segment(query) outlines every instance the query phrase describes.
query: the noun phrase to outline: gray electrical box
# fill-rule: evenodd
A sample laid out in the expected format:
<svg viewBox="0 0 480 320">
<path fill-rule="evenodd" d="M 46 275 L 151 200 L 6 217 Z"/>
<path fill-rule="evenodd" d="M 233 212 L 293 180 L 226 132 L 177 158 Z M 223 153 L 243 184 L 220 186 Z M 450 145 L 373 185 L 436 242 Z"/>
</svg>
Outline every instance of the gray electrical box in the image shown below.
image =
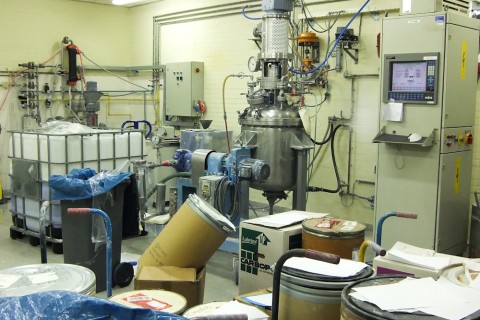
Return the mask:
<svg viewBox="0 0 480 320">
<path fill-rule="evenodd" d="M 206 176 L 200 177 L 199 182 L 199 187 L 197 191 L 197 195 L 198 195 L 213 206 L 215 206 L 216 198 L 216 191 L 218 190 L 220 182 L 224 177 L 225 176 L 219 176 L 213 175 L 211 176 Z"/>
<path fill-rule="evenodd" d="M 180 62 L 178 63 L 166 63 L 165 80 L 165 92 L 166 116 L 191 117 L 198 117 L 200 114 L 195 110 L 195 106 L 198 105 L 200 100 L 203 101 L 204 97 L 204 62 Z"/>
<path fill-rule="evenodd" d="M 379 132 L 372 142 L 378 143 L 377 178 L 376 189 L 375 218 L 376 224 L 384 214 L 392 211 L 417 213 L 417 220 L 395 218 L 387 219 L 383 225 L 382 246 L 388 249 L 397 241 L 450 254 L 461 254 L 466 250 L 469 219 L 473 153 L 472 148 L 476 101 L 478 41 L 480 21 L 451 11 L 384 18 L 382 26 L 381 92 Z M 392 117 L 392 110 L 401 114 L 401 117 Z"/>
</svg>

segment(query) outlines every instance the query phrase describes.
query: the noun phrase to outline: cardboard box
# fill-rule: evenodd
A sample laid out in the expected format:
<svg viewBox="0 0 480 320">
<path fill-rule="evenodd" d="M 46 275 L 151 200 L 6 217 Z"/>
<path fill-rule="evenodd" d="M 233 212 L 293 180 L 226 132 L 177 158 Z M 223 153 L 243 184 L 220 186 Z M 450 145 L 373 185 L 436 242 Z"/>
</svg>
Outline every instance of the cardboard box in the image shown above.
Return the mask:
<svg viewBox="0 0 480 320">
<path fill-rule="evenodd" d="M 426 277 L 430 277 L 436 280 L 441 276 L 443 269 L 438 270 L 430 269 L 423 267 L 408 264 L 388 259 L 384 257 L 378 256 L 373 259 L 373 267 L 377 275 L 389 275 L 393 274 L 402 275 L 420 278 Z M 450 264 L 462 263 L 468 259 L 461 257 L 447 255 L 439 253 L 435 253 L 435 256 L 444 257 L 450 258 Z"/>
<path fill-rule="evenodd" d="M 242 221 L 240 227 L 239 277 L 239 294 L 250 292 L 264 288 L 272 287 L 273 283 L 273 275 L 271 271 L 271 265 L 275 264 L 283 253 L 291 249 L 302 247 L 302 226 L 301 222 L 306 219 L 326 216 L 328 214 L 313 213 L 302 211 L 289 211 L 280 214 Z"/>
<path fill-rule="evenodd" d="M 245 297 L 249 297 L 251 296 L 267 294 L 272 292 L 272 288 L 266 288 L 268 289 L 263 289 L 248 293 L 237 296 L 234 297 L 234 300 L 257 308 L 268 315 L 270 318 L 272 314 L 271 308 L 264 307 L 256 305 L 253 304 L 246 300 L 245 301 Z"/>
<path fill-rule="evenodd" d="M 197 273 L 195 268 L 181 268 L 169 266 L 143 266 L 137 270 L 137 274 L 134 283 L 135 290 L 152 289 L 161 289 L 178 293 L 185 297 L 187 300 L 187 308 L 203 303 L 205 283 L 206 266 L 204 267 Z"/>
</svg>

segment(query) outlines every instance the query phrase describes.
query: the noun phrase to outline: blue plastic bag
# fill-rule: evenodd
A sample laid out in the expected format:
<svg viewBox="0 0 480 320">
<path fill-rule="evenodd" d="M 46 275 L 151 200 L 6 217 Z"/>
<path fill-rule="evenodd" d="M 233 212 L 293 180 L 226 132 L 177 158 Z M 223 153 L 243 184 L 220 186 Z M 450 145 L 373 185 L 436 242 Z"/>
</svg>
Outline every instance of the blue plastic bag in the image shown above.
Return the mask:
<svg viewBox="0 0 480 320">
<path fill-rule="evenodd" d="M 187 318 L 168 313 L 146 309 L 132 309 L 110 301 L 76 293 L 65 291 L 49 291 L 17 297 L 0 297 L 0 319 L 5 320 L 50 320 L 54 319 L 63 320 L 77 320 L 81 319 L 102 320 L 187 320 Z"/>
<path fill-rule="evenodd" d="M 49 187 L 53 190 L 52 195 L 52 200 L 76 200 L 87 199 L 107 192 L 126 179 L 132 174 L 129 172 L 119 172 L 117 171 L 96 173 L 95 170 L 88 168 L 82 169 L 73 169 L 68 175 L 52 175 L 49 179 Z"/>
</svg>

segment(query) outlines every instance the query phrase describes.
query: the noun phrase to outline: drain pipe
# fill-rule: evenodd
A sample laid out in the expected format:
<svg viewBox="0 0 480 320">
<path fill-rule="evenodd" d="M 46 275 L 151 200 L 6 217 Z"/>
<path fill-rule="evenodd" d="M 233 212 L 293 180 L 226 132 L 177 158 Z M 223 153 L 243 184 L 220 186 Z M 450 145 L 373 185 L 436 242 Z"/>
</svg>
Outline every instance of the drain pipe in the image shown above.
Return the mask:
<svg viewBox="0 0 480 320">
<path fill-rule="evenodd" d="M 44 201 L 42 204 L 40 211 L 39 224 L 39 235 L 41 254 L 41 263 L 43 264 L 47 263 L 47 259 L 46 240 L 45 221 L 48 210 L 50 205 L 48 201 Z"/>
</svg>

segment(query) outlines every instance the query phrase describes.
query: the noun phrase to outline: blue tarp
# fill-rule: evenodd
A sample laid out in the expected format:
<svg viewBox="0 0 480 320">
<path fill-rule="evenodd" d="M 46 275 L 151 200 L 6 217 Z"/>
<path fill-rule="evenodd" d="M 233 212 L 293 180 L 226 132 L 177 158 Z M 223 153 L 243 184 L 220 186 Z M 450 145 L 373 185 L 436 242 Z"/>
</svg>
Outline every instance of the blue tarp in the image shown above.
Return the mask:
<svg viewBox="0 0 480 320">
<path fill-rule="evenodd" d="M 146 309 L 132 309 L 110 301 L 66 291 L 48 291 L 17 297 L 0 297 L 0 319 L 5 320 L 49 320 L 53 319 L 64 320 L 77 320 L 81 319 L 100 320 L 182 320 L 187 318 L 168 313 Z"/>
<path fill-rule="evenodd" d="M 97 174 L 95 170 L 88 168 L 82 169 L 73 169 L 68 175 L 52 175 L 49 179 L 49 186 L 53 191 L 52 196 L 52 200 L 76 200 L 87 199 L 107 192 L 126 179 L 132 174 L 128 172 L 121 172 L 113 171 L 109 173 L 104 172 Z"/>
</svg>

